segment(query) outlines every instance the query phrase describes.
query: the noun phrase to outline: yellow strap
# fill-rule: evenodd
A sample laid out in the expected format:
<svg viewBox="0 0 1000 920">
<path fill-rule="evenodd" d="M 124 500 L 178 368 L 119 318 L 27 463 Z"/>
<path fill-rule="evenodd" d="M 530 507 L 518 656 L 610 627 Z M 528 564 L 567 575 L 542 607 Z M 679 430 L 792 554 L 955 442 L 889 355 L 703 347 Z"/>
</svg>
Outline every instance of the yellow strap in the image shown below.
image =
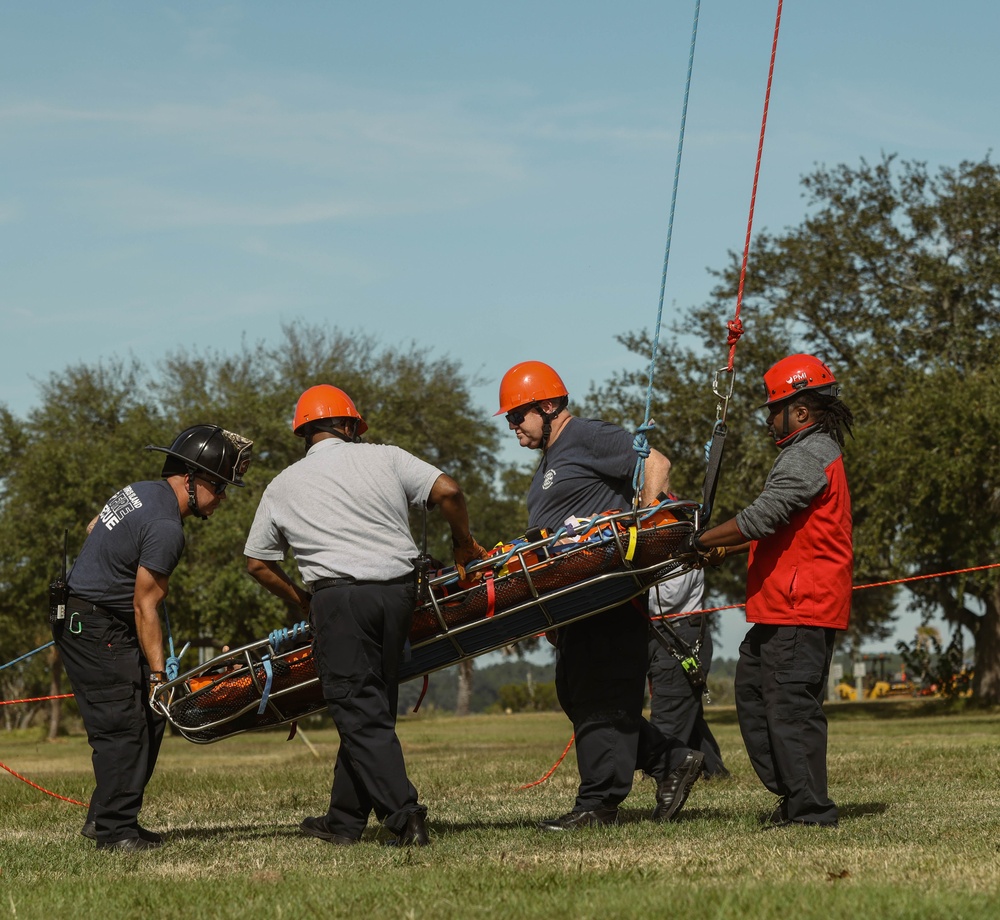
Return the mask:
<svg viewBox="0 0 1000 920">
<path fill-rule="evenodd" d="M 625 561 L 632 561 L 635 551 L 637 543 L 637 528 L 635 524 L 629 526 L 629 541 L 627 550 L 625 556 Z"/>
</svg>

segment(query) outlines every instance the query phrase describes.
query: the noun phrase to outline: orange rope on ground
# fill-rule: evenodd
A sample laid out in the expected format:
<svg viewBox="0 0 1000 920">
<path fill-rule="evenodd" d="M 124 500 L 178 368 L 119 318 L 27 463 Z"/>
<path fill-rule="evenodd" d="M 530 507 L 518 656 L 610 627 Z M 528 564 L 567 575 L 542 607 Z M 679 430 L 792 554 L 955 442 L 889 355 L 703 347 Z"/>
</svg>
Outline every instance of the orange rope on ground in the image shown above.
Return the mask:
<svg viewBox="0 0 1000 920">
<path fill-rule="evenodd" d="M 49 790 L 31 781 L 15 771 L 2 762 L 0 762 L 0 768 L 2 768 L 15 777 L 23 782 L 44 793 L 53 797 L 69 803 L 84 807 L 88 807 L 87 803 L 63 796 Z"/>
<path fill-rule="evenodd" d="M 555 771 L 560 765 L 568 753 L 575 740 L 575 733 L 571 737 L 562 754 L 549 770 L 540 778 L 533 782 L 525 784 L 520 787 L 522 790 L 534 787 L 546 781 Z"/>
</svg>

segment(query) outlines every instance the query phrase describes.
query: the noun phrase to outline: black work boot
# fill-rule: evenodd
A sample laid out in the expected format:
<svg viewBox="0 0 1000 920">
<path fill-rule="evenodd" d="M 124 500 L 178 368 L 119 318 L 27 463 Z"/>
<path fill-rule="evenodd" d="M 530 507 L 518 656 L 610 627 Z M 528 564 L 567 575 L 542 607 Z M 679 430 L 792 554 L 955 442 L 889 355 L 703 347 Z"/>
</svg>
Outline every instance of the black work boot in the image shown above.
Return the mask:
<svg viewBox="0 0 1000 920">
<path fill-rule="evenodd" d="M 430 844 L 423 813 L 417 812 L 410 815 L 402 832 L 394 839 L 387 842 L 387 846 L 401 847 L 414 846 L 426 846 Z"/>
<path fill-rule="evenodd" d="M 149 830 L 141 826 L 138 826 L 138 835 L 141 839 L 157 844 L 162 843 L 162 838 L 160 834 Z M 80 834 L 86 838 L 93 840 L 97 840 L 96 822 L 88 821 L 81 829 Z"/>
<path fill-rule="evenodd" d="M 614 825 L 618 824 L 618 808 L 614 806 L 600 806 L 591 810 L 575 810 L 554 819 L 539 822 L 537 826 L 540 830 L 557 832 L 576 830 L 589 827 Z"/>
<path fill-rule="evenodd" d="M 658 784 L 656 795 L 657 803 L 651 815 L 652 821 L 663 822 L 673 820 L 685 804 L 692 786 L 700 775 L 704 759 L 704 753 L 692 750 L 687 755 L 681 765 Z"/>
<path fill-rule="evenodd" d="M 305 817 L 298 827 L 304 834 L 315 837 L 337 846 L 347 846 L 359 843 L 359 838 L 333 833 L 329 829 L 324 816 Z"/>
</svg>

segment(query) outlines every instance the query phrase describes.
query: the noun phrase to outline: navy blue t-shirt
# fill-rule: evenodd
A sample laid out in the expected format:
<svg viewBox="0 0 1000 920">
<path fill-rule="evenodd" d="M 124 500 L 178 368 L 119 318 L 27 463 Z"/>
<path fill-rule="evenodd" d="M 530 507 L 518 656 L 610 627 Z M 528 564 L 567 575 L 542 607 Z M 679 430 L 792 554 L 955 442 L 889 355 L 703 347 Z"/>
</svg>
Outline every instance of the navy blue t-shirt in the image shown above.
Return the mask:
<svg viewBox="0 0 1000 920">
<path fill-rule="evenodd" d="M 551 531 L 562 525 L 568 517 L 588 518 L 603 511 L 629 509 L 633 496 L 632 480 L 638 456 L 632 446 L 634 437 L 618 426 L 598 420 L 573 417 L 568 421 L 546 453 L 532 480 L 527 497 L 529 527 L 543 527 Z"/>
<path fill-rule="evenodd" d="M 136 482 L 115 493 L 103 508 L 68 577 L 69 589 L 72 595 L 104 608 L 130 622 L 134 621 L 133 603 L 136 575 L 139 565 L 162 575 L 170 575 L 180 559 L 185 543 L 181 517 L 176 496 L 170 484 L 163 480 Z"/>
</svg>

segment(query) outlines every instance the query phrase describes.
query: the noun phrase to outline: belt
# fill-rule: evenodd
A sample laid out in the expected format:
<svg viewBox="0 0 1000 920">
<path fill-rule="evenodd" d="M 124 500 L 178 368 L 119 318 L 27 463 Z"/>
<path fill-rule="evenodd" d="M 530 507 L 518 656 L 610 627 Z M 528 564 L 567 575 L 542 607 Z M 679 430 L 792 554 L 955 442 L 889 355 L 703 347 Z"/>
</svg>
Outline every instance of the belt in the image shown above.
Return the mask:
<svg viewBox="0 0 1000 920">
<path fill-rule="evenodd" d="M 74 595 L 69 595 L 67 599 L 67 607 L 71 606 L 79 609 L 85 611 L 102 614 L 106 616 L 115 616 L 112 612 L 88 600 L 86 600 Z"/>
<path fill-rule="evenodd" d="M 318 580 L 312 584 L 312 593 L 316 593 L 329 588 L 345 586 L 377 585 L 388 586 L 409 584 L 414 582 L 415 574 L 412 572 L 395 578 L 386 580 L 359 580 L 349 576 L 345 577 L 326 578 Z"/>
</svg>

